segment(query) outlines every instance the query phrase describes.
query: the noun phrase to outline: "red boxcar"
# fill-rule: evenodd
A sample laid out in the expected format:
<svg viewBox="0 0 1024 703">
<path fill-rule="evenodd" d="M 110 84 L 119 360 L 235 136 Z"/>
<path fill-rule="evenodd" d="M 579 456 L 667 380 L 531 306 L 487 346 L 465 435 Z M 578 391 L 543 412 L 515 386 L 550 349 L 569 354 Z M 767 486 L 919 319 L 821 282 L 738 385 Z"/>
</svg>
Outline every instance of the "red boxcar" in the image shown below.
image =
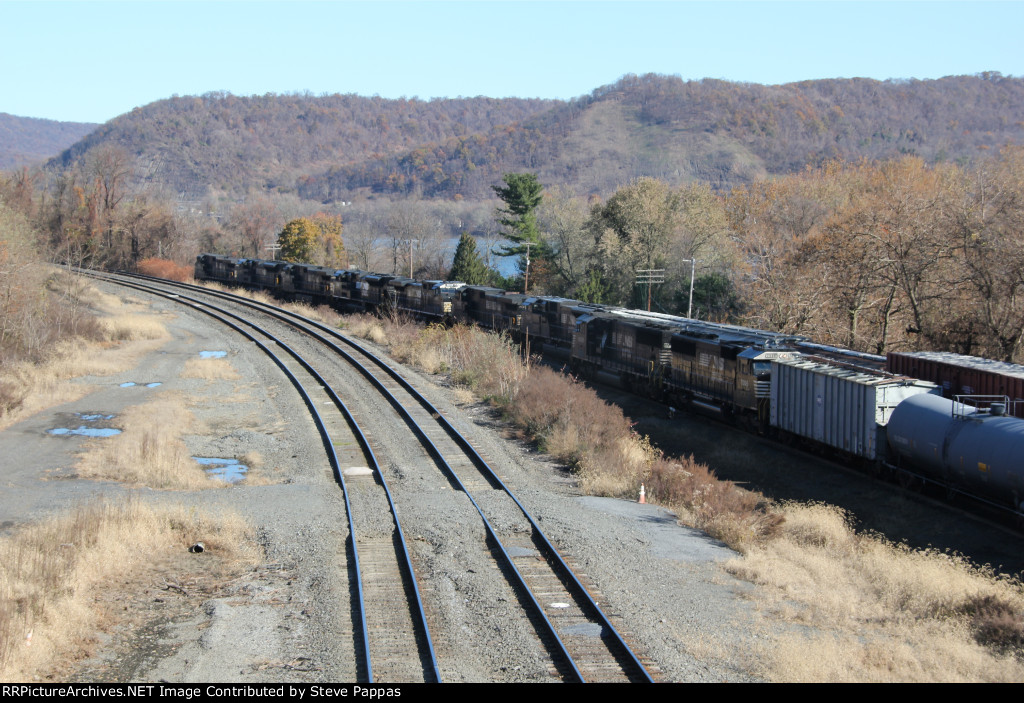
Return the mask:
<svg viewBox="0 0 1024 703">
<path fill-rule="evenodd" d="M 1022 401 L 1012 404 L 1014 414 L 1024 419 L 1024 366 L 1016 364 L 945 352 L 888 352 L 886 362 L 887 370 L 894 373 L 933 382 L 941 387 L 944 397 L 952 399 L 956 395 L 979 395 L 1006 396 L 1012 401 Z"/>
</svg>

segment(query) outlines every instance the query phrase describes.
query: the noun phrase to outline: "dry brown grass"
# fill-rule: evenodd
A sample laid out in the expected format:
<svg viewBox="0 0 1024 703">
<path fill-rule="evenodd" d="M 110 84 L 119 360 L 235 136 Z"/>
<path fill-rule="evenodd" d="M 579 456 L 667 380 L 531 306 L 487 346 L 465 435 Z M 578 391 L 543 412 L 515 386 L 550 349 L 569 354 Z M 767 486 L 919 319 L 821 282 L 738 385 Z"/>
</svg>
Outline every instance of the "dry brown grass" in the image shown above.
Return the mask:
<svg viewBox="0 0 1024 703">
<path fill-rule="evenodd" d="M 127 313 L 100 318 L 100 323 L 105 333 L 105 339 L 113 342 L 148 340 L 167 340 L 169 336 L 163 321 L 158 316 Z"/>
<path fill-rule="evenodd" d="M 485 332 L 476 327 L 457 325 L 449 328 L 439 325 L 431 325 L 408 346 L 411 362 L 436 364 L 439 371 L 450 373 L 452 380 L 469 388 L 485 399 L 492 400 L 500 404 L 506 403 L 516 396 L 522 382 L 529 374 L 529 366 L 525 364 L 517 345 L 505 335 Z"/>
<path fill-rule="evenodd" d="M 385 330 L 385 321 L 372 315 L 360 314 L 360 315 L 345 316 L 343 326 L 346 332 L 355 336 L 370 340 L 376 344 L 384 346 L 389 345 L 389 337 Z M 393 329 L 392 332 L 398 332 L 398 329 Z"/>
<path fill-rule="evenodd" d="M 251 564 L 259 560 L 251 530 L 240 515 L 229 513 L 213 516 L 183 507 L 152 508 L 137 500 L 128 500 L 117 504 L 98 502 L 79 507 L 68 514 L 23 528 L 13 535 L 0 540 L 0 681 L 32 681 L 35 674 L 50 668 L 55 661 L 81 658 L 95 646 L 96 631 L 114 623 L 124 601 L 116 598 L 99 598 L 99 594 L 112 588 L 138 588 L 149 566 L 183 552 L 194 542 L 203 541 L 209 551 L 225 564 Z"/>
<path fill-rule="evenodd" d="M 386 347 L 391 356 L 403 363 L 413 365 L 429 373 L 448 373 L 453 381 L 471 389 L 480 397 L 505 403 L 518 392 L 519 382 L 528 375 L 528 368 L 523 362 L 519 349 L 507 336 L 486 332 L 474 326 L 458 325 L 451 327 L 432 325 L 425 328 L 410 319 L 400 318 L 376 318 L 366 315 L 345 317 L 345 331 Z"/>
<path fill-rule="evenodd" d="M 268 293 L 262 290 L 252 290 L 240 287 L 228 286 L 212 281 L 202 281 L 199 285 L 210 290 L 224 293 L 228 293 L 262 303 L 275 305 L 279 302 Z"/>
<path fill-rule="evenodd" d="M 505 413 L 539 443 L 540 448 L 576 469 L 582 489 L 589 494 L 635 499 L 644 484 L 648 500 L 673 509 L 685 523 L 703 530 L 737 549 L 770 537 L 783 520 L 762 497 L 719 479 L 705 466 L 689 458 L 666 458 L 644 437 L 638 435 L 620 409 L 600 399 L 595 392 L 579 382 L 544 367 L 535 367 L 520 384 L 519 393 L 505 408 Z"/>
<path fill-rule="evenodd" d="M 768 644 L 761 654 L 767 676 L 782 681 L 1020 681 L 1024 676 L 1020 644 L 1024 595 L 1020 583 L 971 566 L 966 560 L 937 551 L 914 551 L 874 536 L 854 533 L 845 514 L 834 506 L 789 504 L 782 508 L 786 519 L 776 538 L 751 547 L 743 558 L 727 566 L 734 574 L 761 586 L 758 597 L 762 607 L 790 622 L 807 626 Z"/>
<path fill-rule="evenodd" d="M 176 394 L 165 393 L 144 404 L 126 408 L 116 421 L 123 430 L 121 434 L 89 442 L 76 467 L 77 472 L 82 477 L 117 481 L 160 489 L 186 490 L 221 487 L 227 484 L 209 479 L 203 470 L 192 458 L 181 437 L 195 427 L 196 420 Z"/>
<path fill-rule="evenodd" d="M 314 306 L 305 303 L 295 302 L 289 302 L 281 304 L 279 301 L 278 305 L 284 309 L 303 316 L 309 319 L 314 320 L 331 327 L 336 327 L 343 318 L 338 312 L 329 306 L 324 305 Z"/>
<path fill-rule="evenodd" d="M 210 381 L 219 380 L 239 380 L 241 376 L 227 359 L 219 358 L 210 358 L 206 359 L 191 359 L 186 362 L 180 375 L 183 378 L 196 378 Z"/>
<path fill-rule="evenodd" d="M 96 333 L 92 338 L 74 337 L 53 342 L 46 358 L 3 364 L 0 386 L 0 429 L 13 424 L 41 410 L 82 397 L 91 390 L 87 385 L 70 382 L 75 378 L 91 375 L 104 376 L 122 372 L 135 366 L 139 358 L 162 345 L 170 337 L 164 325 L 165 316 L 145 314 L 146 304 L 131 298 L 124 298 L 104 293 L 77 278 L 67 285 L 75 285 L 74 294 L 80 305 L 89 305 L 97 312 Z"/>
</svg>

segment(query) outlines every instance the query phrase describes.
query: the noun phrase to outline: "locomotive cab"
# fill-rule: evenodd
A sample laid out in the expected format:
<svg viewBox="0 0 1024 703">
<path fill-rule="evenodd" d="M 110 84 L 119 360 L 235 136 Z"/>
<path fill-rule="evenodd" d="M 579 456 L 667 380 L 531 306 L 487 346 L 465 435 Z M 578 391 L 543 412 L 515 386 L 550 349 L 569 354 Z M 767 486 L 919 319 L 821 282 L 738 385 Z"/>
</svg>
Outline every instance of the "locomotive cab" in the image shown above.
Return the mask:
<svg viewBox="0 0 1024 703">
<path fill-rule="evenodd" d="M 766 427 L 770 419 L 771 371 L 773 360 L 788 359 L 796 359 L 802 355 L 794 351 L 766 350 L 751 347 L 737 355 L 737 363 L 735 404 L 756 413 L 759 423 Z"/>
</svg>

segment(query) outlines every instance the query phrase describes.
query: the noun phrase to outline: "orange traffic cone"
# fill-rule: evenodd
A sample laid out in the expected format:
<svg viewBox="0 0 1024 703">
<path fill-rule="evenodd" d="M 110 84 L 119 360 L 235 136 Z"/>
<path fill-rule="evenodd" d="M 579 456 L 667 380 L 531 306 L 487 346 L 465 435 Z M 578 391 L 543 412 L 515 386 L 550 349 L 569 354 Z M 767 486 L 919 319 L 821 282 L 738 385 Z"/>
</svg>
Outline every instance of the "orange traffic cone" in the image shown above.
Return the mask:
<svg viewBox="0 0 1024 703">
<path fill-rule="evenodd" d="M 639 503 L 642 504 L 646 504 L 645 495 L 645 489 L 644 484 L 641 484 L 641 486 L 639 494 Z"/>
</svg>

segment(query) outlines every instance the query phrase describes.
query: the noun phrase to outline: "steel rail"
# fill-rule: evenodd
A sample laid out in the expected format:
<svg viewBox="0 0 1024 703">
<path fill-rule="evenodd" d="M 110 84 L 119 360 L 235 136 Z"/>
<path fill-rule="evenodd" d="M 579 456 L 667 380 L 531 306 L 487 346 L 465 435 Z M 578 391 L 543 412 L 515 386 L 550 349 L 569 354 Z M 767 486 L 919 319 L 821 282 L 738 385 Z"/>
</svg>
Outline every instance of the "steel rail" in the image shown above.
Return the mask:
<svg viewBox="0 0 1024 703">
<path fill-rule="evenodd" d="M 428 651 L 431 672 L 436 683 L 442 681 L 420 593 L 393 497 L 373 450 L 368 440 L 347 406 L 322 376 L 300 355 L 268 331 L 238 315 L 187 296 L 163 292 L 152 288 L 125 282 L 92 272 L 88 275 L 172 300 L 213 317 L 255 343 L 282 369 L 302 396 L 316 423 L 337 481 L 342 487 L 349 524 L 349 532 L 356 577 L 358 600 L 364 649 L 363 660 L 369 684 L 374 682 L 364 599 L 364 591 L 356 542 L 356 529 L 347 486 L 328 430 L 310 395 L 290 369 L 260 340 L 239 326 L 217 314 L 214 310 L 251 327 L 267 337 L 293 357 L 321 386 L 342 413 L 381 480 L 398 532 L 403 561 L 415 595 L 413 604 L 419 618 Z M 168 282 L 162 279 L 155 279 L 163 284 Z"/>
<path fill-rule="evenodd" d="M 601 624 L 610 634 L 619 658 L 625 659 L 632 667 L 637 677 L 647 682 L 654 682 L 653 678 L 545 534 L 533 516 L 471 444 L 435 406 L 389 365 L 341 333 L 323 324 L 276 306 L 194 286 L 206 294 L 230 299 L 237 304 L 253 308 L 293 326 L 310 325 L 340 340 L 371 360 L 400 385 L 430 413 L 452 439 L 465 451 L 472 461 L 496 487 L 505 492 L 520 509 L 540 539 L 546 555 L 556 566 L 556 572 L 571 584 L 570 592 L 580 598 L 589 610 L 590 616 Z M 448 473 L 471 500 L 514 572 L 539 610 L 542 620 L 550 630 L 550 634 L 562 649 L 576 676 L 583 682 L 583 676 L 559 635 L 530 590 L 479 506 L 432 441 L 411 417 L 394 395 L 367 369 L 347 352 L 328 340 L 322 342 L 351 363 L 388 398 L 390 402 L 429 447 L 431 452 L 443 465 Z M 162 283 L 192 288 L 187 284 L 156 279 Z"/>
<path fill-rule="evenodd" d="M 521 593 L 528 598 L 534 610 L 534 615 L 543 622 L 548 635 L 556 644 L 560 655 L 569 666 L 577 682 L 586 682 L 562 639 L 527 584 L 525 579 L 499 537 L 497 532 L 475 499 L 462 482 L 441 451 L 390 390 L 364 366 L 347 352 L 329 340 L 314 335 L 308 330 L 303 331 L 313 336 L 356 368 L 388 401 L 411 428 L 432 457 L 441 465 L 445 474 L 467 497 L 482 520 L 488 535 L 497 547 L 506 567 L 514 573 Z M 281 309 L 267 310 L 261 303 L 230 296 L 235 303 L 256 309 L 281 321 L 303 330 L 301 326 L 287 316 L 291 314 Z M 223 295 L 215 291 L 202 291 L 219 297 Z M 313 324 L 319 328 L 330 330 L 317 323 Z"/>
</svg>

